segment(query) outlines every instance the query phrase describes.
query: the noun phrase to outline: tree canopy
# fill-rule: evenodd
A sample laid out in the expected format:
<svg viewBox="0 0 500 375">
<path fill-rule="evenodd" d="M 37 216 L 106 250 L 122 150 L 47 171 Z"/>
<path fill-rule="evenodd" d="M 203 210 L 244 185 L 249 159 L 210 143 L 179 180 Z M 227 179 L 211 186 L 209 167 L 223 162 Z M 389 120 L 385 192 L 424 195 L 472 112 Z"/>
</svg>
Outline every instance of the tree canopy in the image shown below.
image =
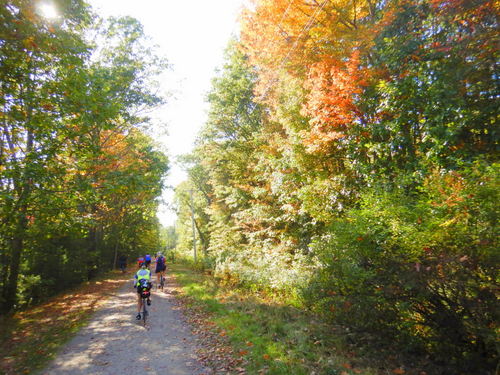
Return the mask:
<svg viewBox="0 0 500 375">
<path fill-rule="evenodd" d="M 140 23 L 132 18 L 99 19 L 84 1 L 58 0 L 59 17 L 53 20 L 45 19 L 32 1 L 11 0 L 0 7 L 0 81 L 1 87 L 0 108 L 0 261 L 2 269 L 0 280 L 0 305 L 3 312 L 37 301 L 73 284 L 87 280 L 98 272 L 112 268 L 119 252 L 131 258 L 140 252 L 155 250 L 159 245 L 159 225 L 156 214 L 165 175 L 169 167 L 168 160 L 143 128 L 149 121 L 146 111 L 162 103 L 164 99 L 156 94 L 154 83 L 158 75 L 166 66 L 166 61 L 149 48 Z"/>
</svg>

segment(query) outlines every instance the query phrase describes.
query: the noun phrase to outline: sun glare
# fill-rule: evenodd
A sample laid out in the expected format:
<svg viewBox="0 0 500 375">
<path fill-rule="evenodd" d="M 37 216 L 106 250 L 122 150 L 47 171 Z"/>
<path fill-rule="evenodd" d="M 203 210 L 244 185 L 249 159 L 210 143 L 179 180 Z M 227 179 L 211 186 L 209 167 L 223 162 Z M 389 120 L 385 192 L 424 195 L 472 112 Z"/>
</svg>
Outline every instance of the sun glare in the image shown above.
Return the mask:
<svg viewBox="0 0 500 375">
<path fill-rule="evenodd" d="M 38 5 L 39 12 L 40 10 L 41 15 L 48 19 L 54 19 L 58 17 L 58 13 L 55 7 L 52 3 L 42 3 Z"/>
</svg>

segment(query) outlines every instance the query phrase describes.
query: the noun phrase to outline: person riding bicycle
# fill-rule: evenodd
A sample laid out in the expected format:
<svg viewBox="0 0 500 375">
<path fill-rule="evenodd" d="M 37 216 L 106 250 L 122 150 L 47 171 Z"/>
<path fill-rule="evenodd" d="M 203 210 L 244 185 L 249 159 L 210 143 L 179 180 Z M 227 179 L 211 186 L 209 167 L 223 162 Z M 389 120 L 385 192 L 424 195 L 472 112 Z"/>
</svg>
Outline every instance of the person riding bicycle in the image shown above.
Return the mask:
<svg viewBox="0 0 500 375">
<path fill-rule="evenodd" d="M 146 254 L 145 257 L 144 257 L 147 268 L 149 269 L 151 262 L 152 259 L 150 254 Z"/>
<path fill-rule="evenodd" d="M 141 266 L 145 261 L 144 257 L 142 256 L 141 256 L 137 258 L 138 265 L 139 269 Z"/>
<path fill-rule="evenodd" d="M 145 263 L 142 263 L 134 278 L 134 286 L 137 290 L 138 299 L 137 310 L 138 313 L 136 317 L 137 321 L 141 319 L 142 298 L 144 294 L 147 296 L 147 306 L 151 305 L 150 290 L 152 286 L 151 279 L 151 271 L 146 267 Z"/>
<path fill-rule="evenodd" d="M 164 277 L 165 275 L 164 273 L 166 269 L 166 260 L 162 253 L 158 252 L 155 260 L 156 266 L 155 271 L 157 279 L 157 286 L 160 285 L 160 277 Z"/>
</svg>

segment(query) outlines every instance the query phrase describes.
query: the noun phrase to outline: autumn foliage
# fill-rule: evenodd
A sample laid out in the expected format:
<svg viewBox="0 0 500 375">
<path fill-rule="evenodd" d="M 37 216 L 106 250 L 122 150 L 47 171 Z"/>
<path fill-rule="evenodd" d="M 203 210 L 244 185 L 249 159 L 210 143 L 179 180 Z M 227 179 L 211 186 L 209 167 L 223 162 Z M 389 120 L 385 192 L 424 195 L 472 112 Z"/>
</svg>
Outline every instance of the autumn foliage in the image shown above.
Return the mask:
<svg viewBox="0 0 500 375">
<path fill-rule="evenodd" d="M 309 93 L 306 98 L 302 114 L 309 118 L 310 130 L 304 132 L 304 143 L 311 152 L 322 152 L 333 142 L 346 136 L 349 126 L 363 121 L 363 112 L 357 107 L 356 98 L 361 94 L 366 83 L 366 70 L 361 70 L 359 63 L 359 52 L 355 51 L 346 64 L 336 61 L 324 61 L 314 64 L 311 68 L 308 76 L 304 83 L 304 87 Z"/>
<path fill-rule="evenodd" d="M 143 42 L 142 26 L 132 18 L 97 19 L 84 1 L 58 1 L 59 16 L 56 21 L 42 17 L 37 2 L 10 0 L 0 6 L 0 56 L 0 116 L 2 125 L 0 135 L 0 312 L 5 313 L 37 303 L 69 287 L 91 279 L 99 273 L 113 268 L 119 251 L 131 258 L 141 249 L 159 246 L 159 224 L 156 218 L 157 198 L 161 193 L 163 177 L 168 167 L 167 157 L 157 149 L 154 143 L 144 130 L 149 120 L 143 111 L 153 108 L 164 100 L 151 90 L 156 76 L 165 64 Z M 99 47 L 89 40 L 90 35 L 100 40 Z"/>
<path fill-rule="evenodd" d="M 186 164 L 191 180 L 178 188 L 180 250 L 189 248 L 190 209 L 187 191 L 193 189 L 194 216 L 205 253 L 204 263 L 224 282 L 294 297 L 332 323 L 348 326 L 359 340 L 381 348 L 406 348 L 406 353 L 426 358 L 432 363 L 425 373 L 489 373 L 499 358 L 495 344 L 498 317 L 494 307 L 498 239 L 492 234 L 497 231 L 498 161 L 498 6 L 494 1 L 342 0 L 255 0 L 243 13 L 239 45 L 230 47 L 228 59 L 209 96 L 210 114 L 195 151 Z"/>
</svg>

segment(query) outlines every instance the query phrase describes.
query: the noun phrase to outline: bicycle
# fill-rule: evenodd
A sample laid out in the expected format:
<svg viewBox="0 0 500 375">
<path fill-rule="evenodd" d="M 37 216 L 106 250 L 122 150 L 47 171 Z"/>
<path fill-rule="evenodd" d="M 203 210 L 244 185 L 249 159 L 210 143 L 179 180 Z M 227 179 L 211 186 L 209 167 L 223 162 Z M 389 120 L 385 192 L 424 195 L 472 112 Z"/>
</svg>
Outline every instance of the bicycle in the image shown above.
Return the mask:
<svg viewBox="0 0 500 375">
<path fill-rule="evenodd" d="M 160 287 L 163 292 L 165 280 L 163 274 L 161 274 L 160 277 Z"/>
<path fill-rule="evenodd" d="M 141 295 L 142 301 L 142 315 L 143 325 L 146 326 L 147 317 L 148 315 L 148 311 L 146 307 L 147 305 L 147 301 L 148 297 L 143 294 Z"/>
<path fill-rule="evenodd" d="M 143 287 L 140 294 L 142 302 L 142 318 L 144 326 L 146 326 L 147 316 L 148 316 L 147 303 L 151 295 L 150 288 L 145 288 Z"/>
</svg>

